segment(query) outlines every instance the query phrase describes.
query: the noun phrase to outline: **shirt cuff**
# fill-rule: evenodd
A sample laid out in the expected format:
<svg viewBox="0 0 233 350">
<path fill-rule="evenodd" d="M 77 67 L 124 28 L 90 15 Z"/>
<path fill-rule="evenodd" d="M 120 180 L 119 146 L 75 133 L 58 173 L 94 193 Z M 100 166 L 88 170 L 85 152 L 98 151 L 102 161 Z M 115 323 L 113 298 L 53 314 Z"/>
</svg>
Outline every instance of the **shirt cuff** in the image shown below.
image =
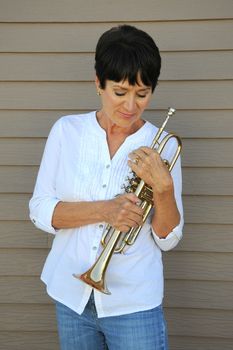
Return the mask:
<svg viewBox="0 0 233 350">
<path fill-rule="evenodd" d="M 50 199 L 46 200 L 40 208 L 37 214 L 33 216 L 33 213 L 30 214 L 30 218 L 34 225 L 38 228 L 49 233 L 56 234 L 56 232 L 60 230 L 59 229 L 55 229 L 52 225 L 52 219 L 54 211 L 54 210 L 56 206 L 60 200 L 56 198 L 48 198 Z"/>
<path fill-rule="evenodd" d="M 166 251 L 173 249 L 178 243 L 181 240 L 182 236 L 182 232 L 183 222 L 180 222 L 178 226 L 177 226 L 164 238 L 159 237 L 153 229 L 152 227 L 152 236 L 155 242 L 159 247 L 161 250 Z"/>
</svg>

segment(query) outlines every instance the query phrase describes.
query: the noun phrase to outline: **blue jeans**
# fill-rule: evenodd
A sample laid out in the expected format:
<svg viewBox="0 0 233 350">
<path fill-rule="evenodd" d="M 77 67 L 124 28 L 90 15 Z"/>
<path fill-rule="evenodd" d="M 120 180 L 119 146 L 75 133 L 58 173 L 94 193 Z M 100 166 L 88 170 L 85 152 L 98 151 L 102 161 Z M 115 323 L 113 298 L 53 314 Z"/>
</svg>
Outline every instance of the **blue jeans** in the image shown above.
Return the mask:
<svg viewBox="0 0 233 350">
<path fill-rule="evenodd" d="M 58 328 L 61 350 L 168 350 L 168 345 L 166 323 L 163 314 L 163 310 L 161 305 L 153 309 L 124 315 L 99 318 L 97 316 L 94 300 L 93 292 L 81 316 L 64 305 L 56 301 L 56 307 Z"/>
</svg>

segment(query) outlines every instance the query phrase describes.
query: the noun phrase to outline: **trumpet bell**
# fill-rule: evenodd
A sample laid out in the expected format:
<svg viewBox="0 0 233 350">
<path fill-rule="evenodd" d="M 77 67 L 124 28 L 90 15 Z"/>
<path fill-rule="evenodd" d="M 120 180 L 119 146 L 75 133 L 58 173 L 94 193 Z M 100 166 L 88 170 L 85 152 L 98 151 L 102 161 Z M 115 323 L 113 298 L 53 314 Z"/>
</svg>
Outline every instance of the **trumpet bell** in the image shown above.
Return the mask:
<svg viewBox="0 0 233 350">
<path fill-rule="evenodd" d="M 103 278 L 98 279 L 98 278 L 93 271 L 93 269 L 90 269 L 84 273 L 79 275 L 77 274 L 73 274 L 73 278 L 74 277 L 89 285 L 99 291 L 105 294 L 110 295 L 111 293 L 108 289 Z"/>
</svg>

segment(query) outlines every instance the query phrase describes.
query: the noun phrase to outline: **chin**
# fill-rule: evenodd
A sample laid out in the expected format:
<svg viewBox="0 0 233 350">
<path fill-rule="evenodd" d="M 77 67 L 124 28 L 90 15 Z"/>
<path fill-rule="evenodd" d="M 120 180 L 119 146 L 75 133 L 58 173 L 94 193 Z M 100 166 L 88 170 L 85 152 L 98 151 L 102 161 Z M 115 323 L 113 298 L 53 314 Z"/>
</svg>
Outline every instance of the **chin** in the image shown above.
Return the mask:
<svg viewBox="0 0 233 350">
<path fill-rule="evenodd" d="M 138 121 L 132 120 L 122 120 L 117 123 L 117 124 L 122 127 L 125 127 L 126 128 L 131 126 L 137 122 Z"/>
</svg>

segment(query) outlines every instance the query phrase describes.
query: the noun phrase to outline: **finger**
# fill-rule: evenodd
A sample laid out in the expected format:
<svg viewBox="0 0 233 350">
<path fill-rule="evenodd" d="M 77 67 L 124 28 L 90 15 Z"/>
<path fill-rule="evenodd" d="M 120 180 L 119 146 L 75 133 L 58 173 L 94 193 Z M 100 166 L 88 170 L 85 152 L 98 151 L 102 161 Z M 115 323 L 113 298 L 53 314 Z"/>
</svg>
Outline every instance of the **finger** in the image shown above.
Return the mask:
<svg viewBox="0 0 233 350">
<path fill-rule="evenodd" d="M 136 152 L 137 156 L 141 158 L 142 159 L 150 155 L 153 151 L 150 149 L 149 150 L 151 151 L 146 151 L 142 148 L 139 148 Z"/>
<path fill-rule="evenodd" d="M 132 213 L 138 215 L 138 216 L 142 216 L 143 214 L 143 210 L 140 206 L 141 202 L 142 201 L 137 198 L 138 202 L 136 203 L 129 202 L 125 203 L 124 208 L 121 208 L 126 211 L 126 216 L 129 212 L 129 216 Z"/>
<path fill-rule="evenodd" d="M 139 167 L 138 162 L 139 164 L 139 161 L 136 163 L 131 160 L 128 160 L 128 165 L 132 170 L 133 171 L 137 174 L 137 171 Z"/>
<path fill-rule="evenodd" d="M 124 222 L 125 225 L 127 225 L 131 227 L 135 227 L 139 226 L 143 223 L 142 216 L 143 215 L 138 215 L 130 213 L 130 215 Z"/>
<path fill-rule="evenodd" d="M 126 233 L 132 228 L 130 226 L 122 225 L 124 226 L 120 226 L 116 229 L 119 229 L 121 232 Z"/>
<path fill-rule="evenodd" d="M 154 152 L 155 151 L 157 150 L 154 149 L 149 147 L 143 146 L 138 149 L 139 150 L 144 152 L 144 153 L 148 155 Z"/>
<path fill-rule="evenodd" d="M 139 203 L 135 205 L 133 205 L 129 208 L 130 212 L 131 212 L 137 215 L 142 216 L 143 214 L 143 209 L 140 207 L 140 203 Z"/>
<path fill-rule="evenodd" d="M 135 164 L 137 165 L 139 161 L 140 158 L 139 157 L 136 153 L 132 152 L 128 155 L 129 160 L 130 160 Z"/>
<path fill-rule="evenodd" d="M 128 156 L 131 160 L 139 158 L 143 158 L 148 154 L 146 153 L 140 148 L 136 150 L 135 150 L 128 155 Z"/>
<path fill-rule="evenodd" d="M 137 227 L 143 224 L 143 220 L 142 215 L 137 215 L 130 213 L 127 214 L 130 216 L 122 218 L 113 226 L 118 228 L 126 225 L 128 228 L 128 229 L 133 227 Z"/>
<path fill-rule="evenodd" d="M 121 208 L 121 210 L 120 214 L 124 220 L 125 217 L 134 217 L 134 218 L 138 217 L 142 217 L 143 213 L 143 209 L 140 207 L 141 201 L 137 198 L 138 201 L 137 204 L 129 201 L 125 202 Z"/>
<path fill-rule="evenodd" d="M 149 152 L 153 151 L 153 149 L 149 147 L 145 146 L 142 146 L 134 150 L 133 151 L 133 152 L 137 152 L 141 150 L 142 151 L 145 153 L 149 153 Z"/>
<path fill-rule="evenodd" d="M 133 193 L 128 193 L 121 195 L 123 196 L 127 199 L 132 203 L 136 204 L 140 204 L 140 199 Z"/>
</svg>

